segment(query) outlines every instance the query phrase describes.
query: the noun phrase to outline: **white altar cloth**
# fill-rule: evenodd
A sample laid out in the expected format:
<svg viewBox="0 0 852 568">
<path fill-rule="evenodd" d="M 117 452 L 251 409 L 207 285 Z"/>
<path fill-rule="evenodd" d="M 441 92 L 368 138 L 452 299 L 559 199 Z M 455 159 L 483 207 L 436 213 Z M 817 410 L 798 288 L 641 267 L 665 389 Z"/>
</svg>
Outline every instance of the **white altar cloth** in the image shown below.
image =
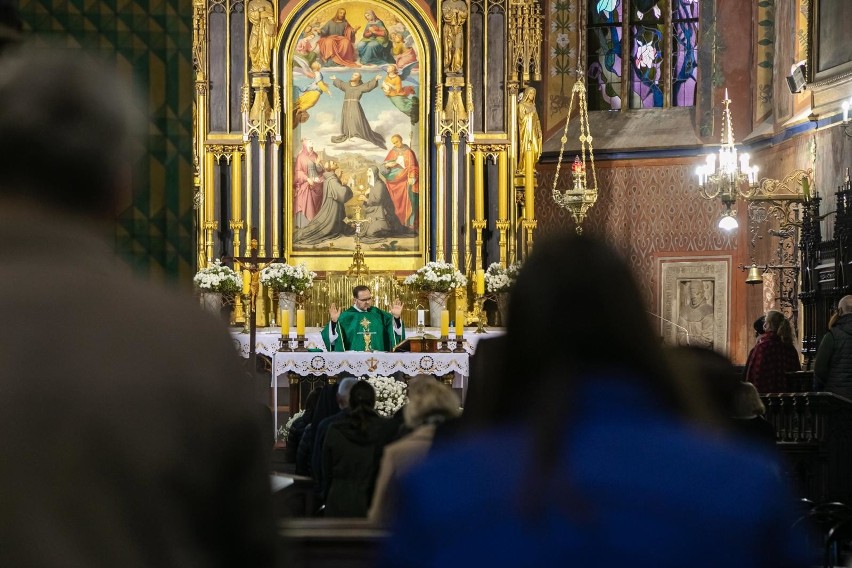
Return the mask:
<svg viewBox="0 0 852 568">
<path fill-rule="evenodd" d="M 258 328 L 256 332 L 255 352 L 270 357 L 277 353 L 280 346 L 279 340 L 281 336 L 279 327 L 271 328 Z M 472 354 L 478 341 L 485 338 L 501 335 L 505 332 L 504 328 L 489 328 L 487 332 L 482 334 L 473 333 L 474 328 L 465 328 L 464 338 L 466 342 L 465 347 L 468 353 Z M 240 355 L 246 359 L 249 355 L 249 334 L 233 328 L 231 334 L 235 347 Z M 321 335 L 321 328 L 314 327 L 305 329 L 306 348 L 325 350 Z M 438 328 L 425 328 L 425 333 L 436 337 L 440 334 Z M 450 330 L 451 349 L 455 347 L 454 339 L 455 339 L 454 331 Z M 407 337 L 412 337 L 418 335 L 412 330 L 406 329 Z M 291 332 L 291 342 L 295 347 L 295 328 Z"/>
<path fill-rule="evenodd" d="M 273 356 L 273 375 L 277 376 L 289 372 L 293 372 L 301 376 L 316 375 L 337 375 L 345 373 L 357 376 L 389 376 L 401 371 L 408 376 L 427 374 L 441 376 L 451 373 L 456 373 L 457 387 L 462 388 L 460 375 L 466 377 L 469 373 L 469 353 L 412 353 L 390 352 L 286 352 L 276 352 Z"/>
</svg>

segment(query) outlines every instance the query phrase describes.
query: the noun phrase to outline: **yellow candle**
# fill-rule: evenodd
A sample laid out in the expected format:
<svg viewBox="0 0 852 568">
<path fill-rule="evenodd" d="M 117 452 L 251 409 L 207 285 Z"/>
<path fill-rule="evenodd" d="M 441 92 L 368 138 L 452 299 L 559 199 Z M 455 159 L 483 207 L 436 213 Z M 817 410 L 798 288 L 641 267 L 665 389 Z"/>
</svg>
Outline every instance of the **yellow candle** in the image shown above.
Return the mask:
<svg viewBox="0 0 852 568">
<path fill-rule="evenodd" d="M 463 335 L 464 331 L 465 312 L 460 310 L 456 313 L 455 327 L 455 331 L 456 337 L 460 337 Z"/>
<path fill-rule="evenodd" d="M 281 309 L 280 314 L 279 320 L 281 323 L 281 334 L 285 337 L 289 337 L 289 330 L 290 326 L 289 317 L 289 310 Z"/>
<path fill-rule="evenodd" d="M 485 273 L 483 269 L 476 269 L 476 294 L 482 296 L 485 292 Z"/>
<path fill-rule="evenodd" d="M 296 320 L 297 336 L 303 337 L 305 334 L 305 309 L 296 309 Z"/>
<path fill-rule="evenodd" d="M 242 277 L 242 295 L 250 295 L 251 278 L 251 270 L 243 270 Z"/>
<path fill-rule="evenodd" d="M 449 326 L 449 311 L 445 309 L 441 311 L 440 322 L 441 327 L 440 330 L 440 336 L 444 337 L 448 336 Z"/>
</svg>

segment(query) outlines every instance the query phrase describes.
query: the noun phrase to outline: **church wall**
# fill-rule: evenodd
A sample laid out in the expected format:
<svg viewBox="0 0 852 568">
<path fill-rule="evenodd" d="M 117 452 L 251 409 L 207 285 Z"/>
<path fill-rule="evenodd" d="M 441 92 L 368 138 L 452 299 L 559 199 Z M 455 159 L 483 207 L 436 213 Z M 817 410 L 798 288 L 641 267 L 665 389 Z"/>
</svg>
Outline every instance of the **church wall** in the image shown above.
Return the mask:
<svg viewBox="0 0 852 568">
<path fill-rule="evenodd" d="M 743 309 L 747 292 L 742 274 L 735 267 L 744 261 L 740 252 L 746 248 L 740 242 L 742 235 L 727 235 L 715 227 L 722 210 L 718 202 L 701 199 L 697 193 L 693 157 L 650 160 L 619 160 L 596 162 L 600 197 L 583 225 L 584 233 L 601 237 L 622 253 L 632 264 L 644 300 L 652 314 L 660 314 L 658 260 L 662 257 L 680 257 L 694 259 L 710 256 L 730 257 L 732 270 L 728 277 L 731 283 L 729 321 L 729 346 L 731 355 L 736 362 L 745 359 L 745 344 L 740 323 L 746 319 Z M 550 235 L 574 230 L 574 224 L 568 213 L 558 207 L 551 198 L 551 193 L 556 163 L 539 164 L 539 177 L 536 190 L 537 217 L 539 225 L 535 240 L 545 239 Z M 566 173 L 562 168 L 560 178 Z"/>
<path fill-rule="evenodd" d="M 146 105 L 147 124 L 143 127 L 148 136 L 143 156 L 134 171 L 133 191 L 117 209 L 116 248 L 139 272 L 155 278 L 177 278 L 188 283 L 195 271 L 192 186 L 193 182 L 192 147 L 192 4 L 182 0 L 166 0 L 161 2 L 104 0 L 94 3 L 75 3 L 64 0 L 23 0 L 17 4 L 26 37 L 35 43 L 48 42 L 73 49 L 85 47 L 116 62 L 118 69 L 132 79 Z"/>
</svg>

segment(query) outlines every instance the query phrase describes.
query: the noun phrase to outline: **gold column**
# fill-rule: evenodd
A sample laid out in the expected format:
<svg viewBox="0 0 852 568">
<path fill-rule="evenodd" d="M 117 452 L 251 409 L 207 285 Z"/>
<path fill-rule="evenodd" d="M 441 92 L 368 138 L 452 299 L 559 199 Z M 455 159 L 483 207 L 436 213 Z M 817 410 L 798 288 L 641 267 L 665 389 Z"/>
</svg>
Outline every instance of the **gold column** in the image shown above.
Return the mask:
<svg viewBox="0 0 852 568">
<path fill-rule="evenodd" d="M 499 150 L 497 163 L 498 177 L 498 218 L 496 223 L 496 227 L 499 231 L 499 241 L 500 261 L 503 266 L 508 266 L 507 256 L 508 242 L 508 230 L 510 225 L 508 215 L 509 192 L 508 185 L 508 181 L 511 175 L 510 165 L 507 150 L 504 148 Z"/>
<path fill-rule="evenodd" d="M 243 152 L 238 149 L 233 152 L 231 163 L 232 205 L 231 228 L 234 232 L 233 246 L 234 252 L 234 256 L 239 256 L 240 236 L 240 232 L 245 226 L 242 216 L 242 162 Z"/>
<path fill-rule="evenodd" d="M 204 145 L 207 127 L 208 91 L 207 68 L 207 13 L 205 0 L 193 0 L 193 58 L 195 62 L 195 98 L 193 111 L 194 125 L 193 135 L 194 151 L 193 161 L 194 169 L 194 199 L 196 207 L 196 220 L 197 224 L 196 233 L 197 240 L 196 251 L 196 261 L 199 269 L 205 266 L 207 262 L 206 247 L 206 225 L 207 221 L 204 208 L 200 206 L 203 199 L 203 193 L 205 186 Z"/>
<path fill-rule="evenodd" d="M 267 222 L 266 211 L 267 200 L 266 189 L 267 176 L 266 175 L 267 157 L 266 142 L 262 138 L 259 142 L 259 188 L 258 205 L 259 227 L 258 241 L 259 245 L 258 251 L 258 255 L 262 257 L 266 257 L 266 226 Z"/>
<path fill-rule="evenodd" d="M 233 256 L 236 257 L 240 255 L 239 251 L 240 247 L 240 232 L 245 226 L 242 216 L 242 166 L 243 152 L 238 148 L 232 154 L 231 165 L 232 209 L 230 227 L 233 232 Z M 245 316 L 243 308 L 241 294 L 236 294 L 233 316 L 235 324 L 240 324 L 245 322 Z"/>
<path fill-rule="evenodd" d="M 526 234 L 526 241 L 525 256 L 527 256 L 532 252 L 533 242 L 533 231 L 536 227 L 537 223 L 535 219 L 535 171 L 534 152 L 528 149 L 525 154 L 524 165 L 525 163 L 524 182 L 525 191 L 524 200 L 524 219 L 523 224 Z"/>
<path fill-rule="evenodd" d="M 215 156 L 212 151 L 207 151 L 205 155 L 205 189 L 204 202 L 205 220 L 204 227 L 206 231 L 206 261 L 207 265 L 211 265 L 213 258 L 213 233 L 217 226 L 215 219 L 215 180 L 214 176 L 215 162 Z"/>
<path fill-rule="evenodd" d="M 473 174 L 474 178 L 474 219 L 472 225 L 476 233 L 475 248 L 473 258 L 474 269 L 483 266 L 480 257 L 482 246 L 482 232 L 486 226 L 484 205 L 485 197 L 484 168 L 484 154 L 481 149 L 476 148 L 473 158 L 474 162 Z"/>
<path fill-rule="evenodd" d="M 507 168 L 504 173 L 512 182 L 508 202 L 508 213 L 509 231 L 507 240 L 508 250 L 508 262 L 511 263 L 517 260 L 516 251 L 519 231 L 516 198 L 517 193 L 515 189 L 518 151 L 517 106 L 518 84 L 514 82 L 509 85 L 508 91 L 509 95 L 509 116 L 511 151 L 507 156 Z"/>
<path fill-rule="evenodd" d="M 436 163 L 437 167 L 436 178 L 437 187 L 436 196 L 436 228 L 435 232 L 436 248 L 436 260 L 441 261 L 445 261 L 445 217 L 446 207 L 445 203 L 446 175 L 445 155 L 446 151 L 444 136 L 439 136 L 436 141 L 437 146 L 436 151 Z"/>
<path fill-rule="evenodd" d="M 245 150 L 246 162 L 246 204 L 245 233 L 245 251 L 244 256 L 251 256 L 252 252 L 251 245 L 252 234 L 253 202 L 253 182 L 252 145 L 251 140 L 246 140 Z"/>
<path fill-rule="evenodd" d="M 272 182 L 272 211 L 271 215 L 272 223 L 272 257 L 279 258 L 281 254 L 280 226 L 279 221 L 281 217 L 278 182 L 279 178 L 279 165 L 280 141 L 276 140 L 273 144 L 271 161 L 272 169 L 272 173 L 271 178 Z"/>
<path fill-rule="evenodd" d="M 451 263 L 458 268 L 459 265 L 459 249 L 458 245 L 459 239 L 459 200 L 460 196 L 459 179 L 460 172 L 459 143 L 457 139 L 452 141 L 452 188 L 451 197 L 452 201 L 451 206 Z"/>
</svg>

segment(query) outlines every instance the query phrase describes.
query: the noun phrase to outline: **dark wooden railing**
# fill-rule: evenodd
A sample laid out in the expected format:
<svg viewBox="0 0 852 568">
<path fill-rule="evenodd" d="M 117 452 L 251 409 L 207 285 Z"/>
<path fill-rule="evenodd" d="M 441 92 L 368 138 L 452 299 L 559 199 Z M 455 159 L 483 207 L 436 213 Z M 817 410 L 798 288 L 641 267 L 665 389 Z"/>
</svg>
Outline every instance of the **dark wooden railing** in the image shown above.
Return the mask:
<svg viewBox="0 0 852 568">
<path fill-rule="evenodd" d="M 819 392 L 769 393 L 761 396 L 767 410 L 766 417 L 775 427 L 778 447 L 787 459 L 788 474 L 803 496 L 815 502 L 833 501 L 852 502 L 852 401 L 831 393 Z"/>
</svg>

